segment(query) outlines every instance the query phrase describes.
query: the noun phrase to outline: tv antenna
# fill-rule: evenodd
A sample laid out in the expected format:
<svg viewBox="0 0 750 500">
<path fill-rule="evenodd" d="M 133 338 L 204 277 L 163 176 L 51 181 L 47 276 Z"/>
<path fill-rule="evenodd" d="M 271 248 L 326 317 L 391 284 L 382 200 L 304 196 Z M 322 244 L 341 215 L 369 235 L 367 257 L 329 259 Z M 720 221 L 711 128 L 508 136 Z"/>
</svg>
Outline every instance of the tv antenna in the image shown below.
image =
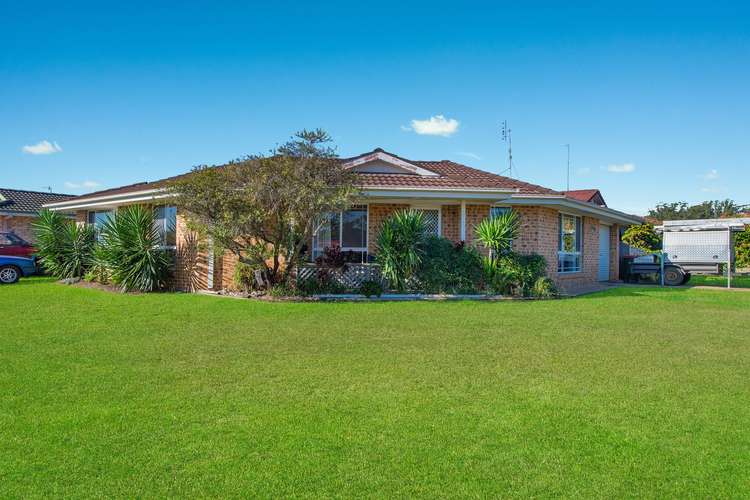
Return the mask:
<svg viewBox="0 0 750 500">
<path fill-rule="evenodd" d="M 508 146 L 507 153 L 507 168 L 500 173 L 504 175 L 507 171 L 508 177 L 513 177 L 513 170 L 514 168 L 512 152 L 512 139 L 511 135 L 512 131 L 507 121 L 508 120 L 503 120 L 501 128 L 501 135 L 503 142 L 506 142 Z"/>
<path fill-rule="evenodd" d="M 570 192 L 570 144 L 563 144 L 562 147 L 566 147 L 567 151 L 567 177 L 566 190 Z"/>
</svg>

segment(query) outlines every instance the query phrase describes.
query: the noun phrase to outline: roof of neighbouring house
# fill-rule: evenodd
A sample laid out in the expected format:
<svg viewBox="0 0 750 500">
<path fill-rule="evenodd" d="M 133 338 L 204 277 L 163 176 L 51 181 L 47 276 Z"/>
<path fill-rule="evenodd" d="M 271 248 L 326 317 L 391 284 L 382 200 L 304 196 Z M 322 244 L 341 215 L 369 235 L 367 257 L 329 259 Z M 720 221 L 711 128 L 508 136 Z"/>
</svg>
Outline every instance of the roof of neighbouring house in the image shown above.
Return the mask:
<svg viewBox="0 0 750 500">
<path fill-rule="evenodd" d="M 598 189 L 585 189 L 583 190 L 577 190 L 563 191 L 566 197 L 580 201 L 589 203 L 593 203 L 600 206 L 607 206 L 606 202 Z"/>
<path fill-rule="evenodd" d="M 0 212 L 8 214 L 30 215 L 38 213 L 42 208 L 44 204 L 62 201 L 74 198 L 74 195 L 56 193 L 0 188 Z"/>
</svg>

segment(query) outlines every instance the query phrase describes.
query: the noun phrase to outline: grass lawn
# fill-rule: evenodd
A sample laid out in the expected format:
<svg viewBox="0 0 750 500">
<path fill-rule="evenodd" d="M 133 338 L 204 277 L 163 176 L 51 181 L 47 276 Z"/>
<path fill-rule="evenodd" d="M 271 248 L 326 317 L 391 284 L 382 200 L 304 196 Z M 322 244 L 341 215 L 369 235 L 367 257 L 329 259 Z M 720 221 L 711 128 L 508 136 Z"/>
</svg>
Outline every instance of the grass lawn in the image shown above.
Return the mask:
<svg viewBox="0 0 750 500">
<path fill-rule="evenodd" d="M 181 294 L 119 295 L 33 279 L 0 289 L 0 497 L 328 496 L 411 497 L 501 496 L 636 497 L 738 497 L 750 493 L 750 294 L 691 289 L 625 288 L 569 300 L 489 303 L 264 303 Z"/>
<path fill-rule="evenodd" d="M 695 286 L 708 286 L 727 287 L 727 276 L 718 276 L 692 275 L 688 284 Z M 732 276 L 732 287 L 741 288 L 750 288 L 750 276 Z"/>
</svg>

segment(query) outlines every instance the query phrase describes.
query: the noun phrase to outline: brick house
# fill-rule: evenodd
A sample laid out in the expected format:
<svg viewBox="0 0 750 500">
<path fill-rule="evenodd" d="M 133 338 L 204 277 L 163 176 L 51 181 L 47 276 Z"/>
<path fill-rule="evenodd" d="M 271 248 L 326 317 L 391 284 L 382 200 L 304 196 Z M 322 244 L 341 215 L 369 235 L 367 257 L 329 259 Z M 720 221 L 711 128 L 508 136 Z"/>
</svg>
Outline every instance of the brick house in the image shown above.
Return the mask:
<svg viewBox="0 0 750 500">
<path fill-rule="evenodd" d="M 58 202 L 71 199 L 73 195 L 44 192 L 0 188 L 0 233 L 13 233 L 28 242 L 34 242 L 34 237 L 31 225 L 44 204 Z"/>
<path fill-rule="evenodd" d="M 379 149 L 355 157 L 341 159 L 342 167 L 357 171 L 362 196 L 348 211 L 331 215 L 311 243 L 311 258 L 316 257 L 327 246 L 335 244 L 347 251 L 355 263 L 366 265 L 373 260 L 377 235 L 383 221 L 397 209 L 411 208 L 423 211 L 430 233 L 474 245 L 474 226 L 483 219 L 508 210 L 517 211 L 521 221 L 521 235 L 512 245 L 519 253 L 539 253 L 547 260 L 547 275 L 564 289 L 617 279 L 619 271 L 619 227 L 642 222 L 641 218 L 620 212 L 593 201 L 583 201 L 554 190 L 476 169 L 450 161 L 416 161 L 406 159 Z M 185 290 L 231 288 L 235 258 L 232 254 L 216 255 L 209 244 L 197 245 L 195 235 L 189 232 L 181 215 L 169 205 L 169 195 L 162 189 L 169 178 L 158 181 L 139 183 L 84 195 L 74 200 L 55 202 L 48 205 L 53 210 L 75 210 L 79 223 L 100 224 L 113 210 L 128 204 L 145 203 L 157 206 L 157 218 L 165 229 L 165 244 L 177 251 L 176 287 Z"/>
</svg>

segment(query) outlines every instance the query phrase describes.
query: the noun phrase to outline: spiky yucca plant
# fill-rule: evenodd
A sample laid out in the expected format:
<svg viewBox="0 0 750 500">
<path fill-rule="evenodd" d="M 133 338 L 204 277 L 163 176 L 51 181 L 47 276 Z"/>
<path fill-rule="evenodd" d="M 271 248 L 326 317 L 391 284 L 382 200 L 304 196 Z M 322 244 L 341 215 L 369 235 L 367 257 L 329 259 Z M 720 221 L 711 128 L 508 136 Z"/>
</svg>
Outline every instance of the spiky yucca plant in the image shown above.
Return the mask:
<svg viewBox="0 0 750 500">
<path fill-rule="evenodd" d="M 162 242 L 159 230 L 155 227 L 153 209 L 135 205 L 118 210 L 115 215 L 105 222 L 100 233 L 100 242 L 102 249 L 98 255 L 106 264 L 112 283 L 116 284 L 124 291 L 153 291 L 164 287 L 170 268 L 170 257 L 167 251 L 161 247 Z"/>
<path fill-rule="evenodd" d="M 422 212 L 413 210 L 404 210 L 396 212 L 390 217 L 384 221 L 377 239 L 377 261 L 381 266 L 382 273 L 392 286 L 400 291 L 405 290 L 407 282 L 412 278 L 419 269 L 424 251 L 425 233 L 425 224 Z"/>
<path fill-rule="evenodd" d="M 44 209 L 39 214 L 37 219 L 33 224 L 33 228 L 36 238 L 35 244 L 39 261 L 43 268 L 54 277 L 61 279 L 82 277 L 91 263 L 95 245 L 95 238 L 93 228 L 85 225 L 79 225 L 70 220 L 59 213 Z"/>
<path fill-rule="evenodd" d="M 485 273 L 488 279 L 492 279 L 498 271 L 498 258 L 511 252 L 512 248 L 512 241 L 517 238 L 520 230 L 520 222 L 517 214 L 513 211 L 508 211 L 498 216 L 485 219 L 475 226 L 475 234 L 477 239 L 485 248 L 489 250 L 488 255 L 483 258 L 483 265 Z"/>
</svg>

